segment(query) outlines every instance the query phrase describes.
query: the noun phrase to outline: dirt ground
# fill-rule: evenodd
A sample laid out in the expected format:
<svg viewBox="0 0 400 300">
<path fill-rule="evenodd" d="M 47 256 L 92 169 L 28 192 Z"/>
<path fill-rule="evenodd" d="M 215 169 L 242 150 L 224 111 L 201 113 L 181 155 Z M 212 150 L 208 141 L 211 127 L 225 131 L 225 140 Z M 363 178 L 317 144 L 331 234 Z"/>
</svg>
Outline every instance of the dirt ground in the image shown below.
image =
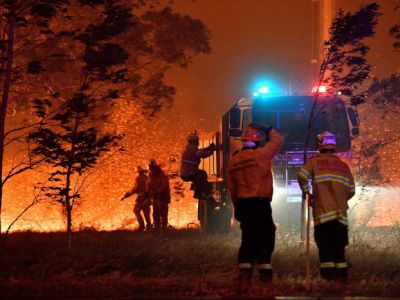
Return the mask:
<svg viewBox="0 0 400 300">
<path fill-rule="evenodd" d="M 173 230 L 161 233 L 121 231 L 107 232 L 83 231 L 74 233 L 72 247 L 72 251 L 68 251 L 66 245 L 66 237 L 64 233 L 38 233 L 28 232 L 11 234 L 7 241 L 7 248 L 1 257 L 0 280 L 0 298 L 5 299 L 28 298 L 51 299 L 68 298 L 126 298 L 261 298 L 281 296 L 339 296 L 367 296 L 400 297 L 400 227 L 394 227 L 383 229 L 359 229 L 351 231 L 350 242 L 347 251 L 350 267 L 349 282 L 345 284 L 326 282 L 318 277 L 318 258 L 316 248 L 312 242 L 312 290 L 306 291 L 304 284 L 304 248 L 298 241 L 298 235 L 278 231 L 273 259 L 274 277 L 273 283 L 267 286 L 260 283 L 255 276 L 252 288 L 247 294 L 237 294 L 236 256 L 240 241 L 240 231 L 235 227 L 230 234 L 205 234 L 197 230 Z"/>
</svg>

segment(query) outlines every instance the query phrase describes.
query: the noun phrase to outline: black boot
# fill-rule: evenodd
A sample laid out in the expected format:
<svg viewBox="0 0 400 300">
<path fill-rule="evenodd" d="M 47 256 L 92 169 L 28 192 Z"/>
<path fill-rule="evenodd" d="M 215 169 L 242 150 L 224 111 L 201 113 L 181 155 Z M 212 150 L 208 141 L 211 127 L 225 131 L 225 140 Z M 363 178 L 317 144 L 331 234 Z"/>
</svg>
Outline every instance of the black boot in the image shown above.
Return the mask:
<svg viewBox="0 0 400 300">
<path fill-rule="evenodd" d="M 273 274 L 273 270 L 271 269 L 260 269 L 259 272 L 259 278 L 262 283 L 270 283 L 272 282 Z"/>
<path fill-rule="evenodd" d="M 321 278 L 325 279 L 326 280 L 333 280 L 335 279 L 336 269 L 337 268 L 321 268 L 320 270 L 320 274 Z"/>
<path fill-rule="evenodd" d="M 347 282 L 348 278 L 348 275 L 347 268 L 336 268 L 336 280 L 340 281 L 344 283 Z"/>
<path fill-rule="evenodd" d="M 252 277 L 253 273 L 253 269 L 251 268 L 241 268 L 240 270 L 239 268 L 238 285 L 238 292 L 242 294 L 245 293 L 247 293 L 250 288 L 251 284 Z"/>
</svg>

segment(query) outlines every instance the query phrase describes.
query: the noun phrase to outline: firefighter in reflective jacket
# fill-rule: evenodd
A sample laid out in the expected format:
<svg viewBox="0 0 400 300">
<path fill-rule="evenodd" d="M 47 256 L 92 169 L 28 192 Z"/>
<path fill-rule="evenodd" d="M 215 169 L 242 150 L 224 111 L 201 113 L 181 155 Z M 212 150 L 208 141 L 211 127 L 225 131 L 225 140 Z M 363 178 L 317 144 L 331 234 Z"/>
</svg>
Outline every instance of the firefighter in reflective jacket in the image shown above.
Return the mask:
<svg viewBox="0 0 400 300">
<path fill-rule="evenodd" d="M 309 159 L 296 175 L 303 193 L 310 193 L 309 181 L 312 181 L 313 192 L 311 204 L 313 209 L 314 233 L 316 243 L 319 250 L 320 266 L 320 274 L 322 278 L 329 280 L 337 279 L 343 281 L 347 280 L 347 264 L 345 258 L 345 248 L 348 244 L 348 220 L 347 218 L 348 200 L 354 196 L 355 192 L 355 184 L 349 166 L 333 153 L 336 151 L 336 139 L 335 135 L 327 131 L 319 134 L 317 138 L 317 146 L 319 153 L 314 157 Z"/>
<path fill-rule="evenodd" d="M 271 203 L 273 192 L 272 160 L 279 150 L 283 143 L 284 139 L 275 129 L 256 124 L 250 124 L 242 138 L 243 148 L 232 156 L 228 165 L 228 188 L 235 210 L 235 218 L 240 222 L 240 226 L 242 233 L 242 239 L 238 254 L 238 263 L 240 284 L 248 285 L 251 280 L 255 263 L 259 271 L 259 277 L 262 282 L 269 283 L 272 279 L 272 273 L 271 258 L 275 244 L 275 226 L 272 217 Z"/>
<path fill-rule="evenodd" d="M 121 200 L 122 201 L 133 194 L 137 194 L 138 195 L 136 199 L 133 211 L 136 217 L 139 224 L 138 230 L 142 232 L 145 228 L 149 231 L 152 227 L 150 216 L 151 200 L 147 189 L 148 181 L 147 170 L 141 167 L 142 166 L 137 166 L 136 171 L 138 172 L 138 176 L 135 179 L 135 186 L 122 197 Z M 142 216 L 141 215 L 142 210 L 146 223 L 146 227 Z"/>
</svg>

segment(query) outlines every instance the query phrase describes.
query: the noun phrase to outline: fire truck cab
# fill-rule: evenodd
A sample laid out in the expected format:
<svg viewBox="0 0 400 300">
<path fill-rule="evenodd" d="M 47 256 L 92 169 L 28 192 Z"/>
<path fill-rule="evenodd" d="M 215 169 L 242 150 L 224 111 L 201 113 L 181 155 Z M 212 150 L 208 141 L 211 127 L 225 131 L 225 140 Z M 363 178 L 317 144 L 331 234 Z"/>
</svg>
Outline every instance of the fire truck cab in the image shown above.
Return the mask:
<svg viewBox="0 0 400 300">
<path fill-rule="evenodd" d="M 296 179 L 296 174 L 299 168 L 303 163 L 305 141 L 307 133 L 307 126 L 315 96 L 311 95 L 301 96 L 297 95 L 285 96 L 256 96 L 252 98 L 241 98 L 222 116 L 221 133 L 217 133 L 211 138 L 217 145 L 218 150 L 214 156 L 203 162 L 203 168 L 209 173 L 209 180 L 213 182 L 215 198 L 221 202 L 222 207 L 231 207 L 231 203 L 227 189 L 227 165 L 232 154 L 241 148 L 241 135 L 250 123 L 258 123 L 276 128 L 285 138 L 284 144 L 273 162 L 274 186 L 274 195 L 272 203 L 274 219 L 277 225 L 293 229 L 300 227 L 301 192 Z M 346 106 L 343 100 L 336 96 L 320 93 L 315 106 L 313 122 L 310 141 L 307 150 L 307 156 L 313 156 L 317 151 L 314 141 L 318 133 L 328 130 L 337 136 L 337 154 L 352 165 L 352 159 L 351 146 L 353 138 L 359 135 L 359 120 L 356 112 L 352 107 Z M 208 219 L 214 219 L 213 224 L 209 224 L 209 231 L 221 231 L 220 228 L 226 228 L 227 224 L 219 224 L 217 220 L 227 223 L 226 217 L 220 219 L 216 216 L 212 216 Z M 221 212 L 210 212 L 218 215 Z"/>
</svg>

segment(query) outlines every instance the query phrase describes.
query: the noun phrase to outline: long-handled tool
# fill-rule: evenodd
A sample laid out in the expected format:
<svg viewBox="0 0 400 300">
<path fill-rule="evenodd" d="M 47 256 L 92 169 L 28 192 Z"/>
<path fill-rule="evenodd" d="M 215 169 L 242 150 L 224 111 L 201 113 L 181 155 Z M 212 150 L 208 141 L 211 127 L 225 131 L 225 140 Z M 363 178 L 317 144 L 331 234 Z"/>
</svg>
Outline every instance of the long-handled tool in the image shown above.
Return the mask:
<svg viewBox="0 0 400 300">
<path fill-rule="evenodd" d="M 311 287 L 311 272 L 310 251 L 310 194 L 306 192 L 304 199 L 304 206 L 306 230 L 305 229 L 306 243 L 306 273 L 306 290 L 309 291 Z"/>
</svg>

